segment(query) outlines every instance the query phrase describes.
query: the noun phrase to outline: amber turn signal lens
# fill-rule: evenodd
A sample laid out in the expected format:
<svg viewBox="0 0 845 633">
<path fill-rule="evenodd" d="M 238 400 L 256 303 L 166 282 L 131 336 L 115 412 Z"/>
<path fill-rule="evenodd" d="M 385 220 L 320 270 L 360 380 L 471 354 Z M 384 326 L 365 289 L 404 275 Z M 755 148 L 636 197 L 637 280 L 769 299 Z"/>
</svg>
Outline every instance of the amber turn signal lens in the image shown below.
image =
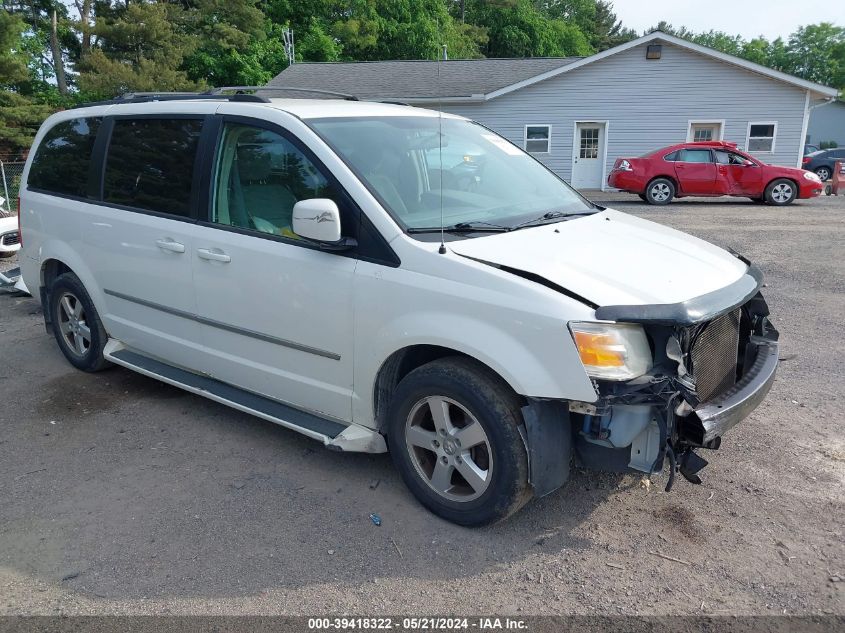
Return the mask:
<svg viewBox="0 0 845 633">
<path fill-rule="evenodd" d="M 573 333 L 581 360 L 586 365 L 596 367 L 624 367 L 626 357 L 624 345 L 620 345 L 618 338 L 609 334 L 574 331 Z"/>
<path fill-rule="evenodd" d="M 578 353 L 588 375 L 594 378 L 613 380 L 628 380 L 643 375 L 652 365 L 652 355 L 643 327 L 634 324 L 591 322 L 579 322 L 573 321 L 568 324 Z"/>
</svg>

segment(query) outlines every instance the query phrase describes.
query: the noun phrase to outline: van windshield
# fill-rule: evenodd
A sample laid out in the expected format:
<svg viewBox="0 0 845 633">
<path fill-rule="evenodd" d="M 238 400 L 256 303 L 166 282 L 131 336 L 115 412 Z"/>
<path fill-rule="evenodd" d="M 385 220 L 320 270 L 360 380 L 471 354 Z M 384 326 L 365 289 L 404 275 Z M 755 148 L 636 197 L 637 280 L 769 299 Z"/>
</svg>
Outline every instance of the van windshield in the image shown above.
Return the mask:
<svg viewBox="0 0 845 633">
<path fill-rule="evenodd" d="M 473 122 L 458 119 L 416 116 L 313 119 L 307 122 L 343 159 L 406 230 L 440 226 L 441 198 L 444 226 L 460 225 L 514 227 L 547 214 L 551 217 L 592 212 L 595 208 L 554 174 L 519 148 L 487 129 Z"/>
</svg>

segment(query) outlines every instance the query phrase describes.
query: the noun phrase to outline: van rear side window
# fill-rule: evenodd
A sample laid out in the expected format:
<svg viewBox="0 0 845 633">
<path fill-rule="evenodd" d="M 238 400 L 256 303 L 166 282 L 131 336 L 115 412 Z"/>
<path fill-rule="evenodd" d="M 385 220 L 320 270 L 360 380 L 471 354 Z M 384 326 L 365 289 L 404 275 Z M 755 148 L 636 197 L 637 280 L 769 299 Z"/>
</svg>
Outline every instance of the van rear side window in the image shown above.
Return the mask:
<svg viewBox="0 0 845 633">
<path fill-rule="evenodd" d="M 82 197 L 87 197 L 92 151 L 101 119 L 97 118 L 79 118 L 60 122 L 49 130 L 38 147 L 29 172 L 28 187 L 53 193 Z"/>
<path fill-rule="evenodd" d="M 105 202 L 158 212 L 188 217 L 190 213 L 191 192 L 195 159 L 203 121 L 196 119 L 119 119 L 115 120 L 106 161 L 103 198 Z"/>
</svg>

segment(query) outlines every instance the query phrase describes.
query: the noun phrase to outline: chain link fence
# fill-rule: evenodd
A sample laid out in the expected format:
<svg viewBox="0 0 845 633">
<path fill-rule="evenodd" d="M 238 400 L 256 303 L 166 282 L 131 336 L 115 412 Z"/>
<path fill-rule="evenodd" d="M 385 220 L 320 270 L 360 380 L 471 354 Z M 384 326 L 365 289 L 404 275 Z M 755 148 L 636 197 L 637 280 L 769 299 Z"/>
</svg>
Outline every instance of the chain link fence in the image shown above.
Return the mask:
<svg viewBox="0 0 845 633">
<path fill-rule="evenodd" d="M 25 162 L 7 162 L 0 160 L 0 198 L 2 201 L 0 204 L 0 213 L 8 215 L 17 213 L 17 200 L 21 184 L 22 174 Z"/>
</svg>

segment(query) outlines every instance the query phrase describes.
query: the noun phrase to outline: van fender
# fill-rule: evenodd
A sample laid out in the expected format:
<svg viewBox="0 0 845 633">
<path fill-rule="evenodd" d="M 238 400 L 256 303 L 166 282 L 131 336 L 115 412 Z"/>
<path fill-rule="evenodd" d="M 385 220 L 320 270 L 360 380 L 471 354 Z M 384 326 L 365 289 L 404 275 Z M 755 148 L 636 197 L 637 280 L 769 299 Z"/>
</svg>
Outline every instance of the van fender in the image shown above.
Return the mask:
<svg viewBox="0 0 845 633">
<path fill-rule="evenodd" d="M 80 280 L 84 286 L 102 320 L 106 312 L 106 298 L 96 283 L 91 271 L 78 254 L 65 242 L 55 239 L 48 239 L 40 244 L 38 253 L 39 271 L 39 289 L 29 289 L 33 292 L 39 292 L 46 321 L 49 326 L 48 301 L 48 295 L 49 289 L 45 286 L 44 271 L 44 264 L 51 259 L 59 261 L 69 268 Z"/>
<path fill-rule="evenodd" d="M 358 418 L 366 425 L 374 424 L 373 395 L 379 370 L 391 355 L 407 347 L 418 345 L 430 345 L 451 349 L 479 361 L 497 373 L 519 395 L 536 398 L 593 402 L 597 396 L 592 384 L 578 358 L 577 351 L 562 322 L 557 337 L 553 331 L 541 334 L 535 331 L 524 342 L 497 324 L 469 316 L 427 311 L 407 313 L 396 319 L 380 325 L 371 337 L 363 333 L 357 340 L 369 340 L 373 345 L 356 347 L 355 385 L 361 385 L 355 405 Z"/>
</svg>

